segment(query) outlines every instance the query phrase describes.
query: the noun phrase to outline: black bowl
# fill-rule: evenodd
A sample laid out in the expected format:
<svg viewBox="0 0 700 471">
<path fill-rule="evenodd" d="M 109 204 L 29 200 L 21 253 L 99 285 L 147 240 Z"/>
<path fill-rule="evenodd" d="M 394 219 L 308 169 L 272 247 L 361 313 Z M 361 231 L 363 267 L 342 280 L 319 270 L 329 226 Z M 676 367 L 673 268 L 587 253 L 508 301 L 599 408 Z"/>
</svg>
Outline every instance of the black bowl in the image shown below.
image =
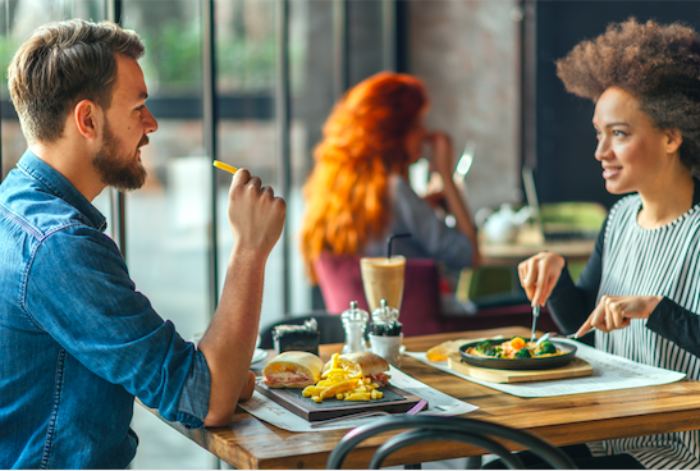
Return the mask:
<svg viewBox="0 0 700 471">
<path fill-rule="evenodd" d="M 568 350 L 567 354 L 545 357 L 536 357 L 517 359 L 509 359 L 477 356 L 467 353 L 468 349 L 476 346 L 484 342 L 492 344 L 500 344 L 508 340 L 501 339 L 496 340 L 490 340 L 471 342 L 461 346 L 459 350 L 463 362 L 473 366 L 496 369 L 511 370 L 530 370 L 551 369 L 565 366 L 574 360 L 576 356 L 576 346 L 554 340 L 550 340 L 559 350 Z"/>
</svg>

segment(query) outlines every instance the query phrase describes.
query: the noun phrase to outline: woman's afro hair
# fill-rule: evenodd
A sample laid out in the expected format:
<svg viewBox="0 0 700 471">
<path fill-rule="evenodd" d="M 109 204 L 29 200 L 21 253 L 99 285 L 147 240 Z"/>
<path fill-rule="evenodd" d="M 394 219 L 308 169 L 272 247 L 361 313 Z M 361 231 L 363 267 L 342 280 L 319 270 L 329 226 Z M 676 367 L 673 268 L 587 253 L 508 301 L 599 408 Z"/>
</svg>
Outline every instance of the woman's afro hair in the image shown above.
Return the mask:
<svg viewBox="0 0 700 471">
<path fill-rule="evenodd" d="M 679 23 L 660 25 L 651 20 L 642 25 L 632 18 L 624 22 L 610 24 L 605 33 L 592 40 L 582 41 L 563 58 L 557 61 L 557 74 L 562 80 L 567 90 L 579 96 L 595 101 L 609 87 L 619 87 L 639 99 L 641 110 L 649 116 L 656 127 L 660 129 L 678 128 L 683 137 L 680 153 L 681 160 L 688 168 L 696 170 L 700 167 L 700 36 L 692 29 Z"/>
</svg>

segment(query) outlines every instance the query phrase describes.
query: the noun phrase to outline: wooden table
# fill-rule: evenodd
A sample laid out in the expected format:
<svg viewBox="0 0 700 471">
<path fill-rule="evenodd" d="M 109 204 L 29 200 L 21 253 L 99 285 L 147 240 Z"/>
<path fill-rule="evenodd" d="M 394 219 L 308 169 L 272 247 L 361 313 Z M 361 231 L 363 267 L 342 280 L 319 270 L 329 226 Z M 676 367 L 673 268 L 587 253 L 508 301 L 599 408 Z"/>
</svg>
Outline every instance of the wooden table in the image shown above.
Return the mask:
<svg viewBox="0 0 700 471">
<path fill-rule="evenodd" d="M 515 242 L 509 243 L 492 243 L 487 240 L 483 233 L 479 233 L 479 247 L 482 258 L 481 262 L 482 266 L 512 266 L 540 252 L 553 252 L 561 255 L 570 262 L 577 261 L 586 261 L 595 248 L 595 239 L 571 239 L 555 241 L 545 241 L 540 233 L 531 228 L 523 228 Z"/>
<path fill-rule="evenodd" d="M 585 239 L 574 239 L 565 241 L 545 242 L 541 244 L 533 245 L 509 244 L 496 244 L 486 243 L 480 246 L 480 250 L 482 257 L 481 264 L 484 266 L 512 266 L 540 252 L 553 252 L 561 255 L 569 261 L 586 261 L 593 251 L 595 244 L 595 240 Z"/>
<path fill-rule="evenodd" d="M 697 429 L 700 422 L 700 382 L 689 380 L 658 386 L 544 398 L 522 398 L 509 395 L 450 375 L 408 357 L 403 357 L 401 370 L 438 390 L 480 407 L 466 416 L 495 422 L 532 432 L 559 446 L 613 439 Z M 339 440 L 349 430 L 342 430 L 319 433 L 296 433 L 280 429 L 259 420 L 239 408 L 230 426 L 215 429 L 187 430 L 178 424 L 166 422 L 231 465 L 239 469 L 324 468 L 329 454 Z M 384 466 L 390 466 L 480 455 L 482 450 L 461 444 L 439 442 L 424 446 L 415 446 L 391 456 Z M 494 330 L 451 333 L 405 338 L 404 343 L 409 351 L 424 351 L 447 339 L 490 337 L 497 335 L 528 335 L 528 328 L 513 327 Z M 367 468 L 371 455 L 386 437 L 367 441 L 345 461 L 345 467 L 356 469 Z M 339 344 L 322 346 L 321 356 L 325 359 L 343 347 Z"/>
</svg>

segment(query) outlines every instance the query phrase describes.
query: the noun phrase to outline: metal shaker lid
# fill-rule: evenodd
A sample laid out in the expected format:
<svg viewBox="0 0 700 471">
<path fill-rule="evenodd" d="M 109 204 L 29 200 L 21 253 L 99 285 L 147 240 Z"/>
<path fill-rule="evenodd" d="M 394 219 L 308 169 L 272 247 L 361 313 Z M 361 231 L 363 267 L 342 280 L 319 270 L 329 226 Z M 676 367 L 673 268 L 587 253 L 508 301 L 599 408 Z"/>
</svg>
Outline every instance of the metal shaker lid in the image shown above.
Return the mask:
<svg viewBox="0 0 700 471">
<path fill-rule="evenodd" d="M 399 310 L 395 308 L 388 306 L 385 299 L 380 300 L 381 305 L 372 312 L 372 317 L 373 323 L 378 324 L 386 324 L 390 322 L 398 320 L 399 316 Z"/>
<path fill-rule="evenodd" d="M 369 314 L 366 310 L 362 309 L 357 306 L 357 301 L 351 301 L 349 309 L 341 313 L 341 319 L 343 323 L 350 322 L 360 322 L 366 324 L 369 319 Z"/>
</svg>

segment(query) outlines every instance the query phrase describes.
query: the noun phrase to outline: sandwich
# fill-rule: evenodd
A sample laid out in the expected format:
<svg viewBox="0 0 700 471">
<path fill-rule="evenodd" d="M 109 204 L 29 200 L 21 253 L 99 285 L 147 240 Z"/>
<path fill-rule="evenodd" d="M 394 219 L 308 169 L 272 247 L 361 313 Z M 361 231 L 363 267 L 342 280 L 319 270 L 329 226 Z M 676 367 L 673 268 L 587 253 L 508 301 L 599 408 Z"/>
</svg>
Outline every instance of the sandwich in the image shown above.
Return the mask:
<svg viewBox="0 0 700 471">
<path fill-rule="evenodd" d="M 389 363 L 383 358 L 371 352 L 354 352 L 338 356 L 336 367 L 347 371 L 353 375 L 361 374 L 363 378 L 368 378 L 380 387 L 386 386 L 387 382 L 390 378 L 385 372 L 389 370 Z M 333 368 L 332 359 L 323 367 L 323 373 Z"/>
<path fill-rule="evenodd" d="M 264 367 L 263 372 L 264 378 L 263 382 L 270 388 L 303 388 L 307 386 L 316 384 L 321 379 L 321 372 L 324 365 L 323 361 L 317 356 L 309 352 L 297 351 L 289 351 L 281 354 L 274 358 Z"/>
</svg>

